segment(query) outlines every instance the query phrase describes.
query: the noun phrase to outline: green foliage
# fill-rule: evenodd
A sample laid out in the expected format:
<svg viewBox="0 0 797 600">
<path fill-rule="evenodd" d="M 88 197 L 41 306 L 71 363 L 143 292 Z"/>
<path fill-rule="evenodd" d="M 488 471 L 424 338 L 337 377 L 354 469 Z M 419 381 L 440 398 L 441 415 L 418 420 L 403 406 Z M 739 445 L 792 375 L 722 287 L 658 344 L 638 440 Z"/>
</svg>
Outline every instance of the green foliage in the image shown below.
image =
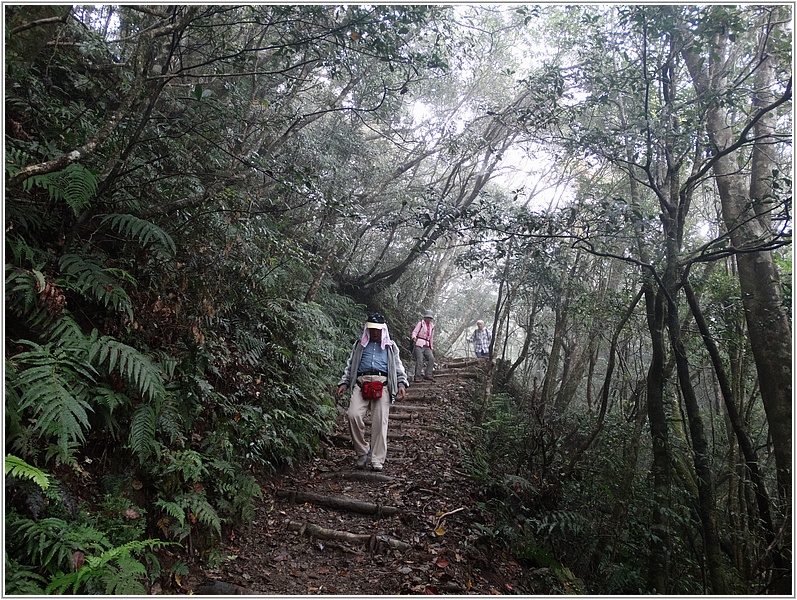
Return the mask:
<svg viewBox="0 0 797 600">
<path fill-rule="evenodd" d="M 39 301 L 39 296 L 45 289 L 47 284 L 43 273 L 35 268 L 30 270 L 17 268 L 7 262 L 5 283 L 7 307 L 13 313 L 35 323 L 40 323 L 46 321 L 48 317 L 46 309 Z"/>
<path fill-rule="evenodd" d="M 100 257 L 89 257 L 76 254 L 64 254 L 60 260 L 60 266 L 63 276 L 63 284 L 65 288 L 73 290 L 83 294 L 86 298 L 95 300 L 104 306 L 124 314 L 128 320 L 133 321 L 133 310 L 130 298 L 119 282 L 118 278 L 112 275 L 112 271 L 100 264 Z"/>
<path fill-rule="evenodd" d="M 149 539 L 129 542 L 121 546 L 110 548 L 98 555 L 86 557 L 85 564 L 73 572 L 57 574 L 46 588 L 46 592 L 61 594 L 69 592 L 76 595 L 82 591 L 95 594 L 114 595 L 143 595 L 148 592 L 140 580 L 145 579 L 148 573 L 148 567 L 134 556 L 147 550 L 167 546 L 168 542 Z"/>
<path fill-rule="evenodd" d="M 133 506 L 130 500 L 115 494 L 107 494 L 95 512 L 85 505 L 79 510 L 67 505 L 68 495 L 60 485 L 47 485 L 45 502 L 38 501 L 24 485 L 13 485 L 13 481 L 24 482 L 30 477 L 52 482 L 53 476 L 9 456 L 7 460 L 6 498 L 15 507 L 6 512 L 6 592 L 25 594 L 60 593 L 87 594 L 141 594 L 147 592 L 141 583 L 159 572 L 157 557 L 150 551 L 166 546 L 166 542 L 145 538 L 146 523 L 143 509 Z M 32 501 L 39 506 L 32 519 L 23 515 L 16 507 L 33 506 Z"/>
<path fill-rule="evenodd" d="M 215 534 L 217 540 L 221 533 L 222 519 L 206 497 L 199 493 L 192 491 L 176 496 L 173 501 L 156 500 L 155 504 L 163 513 L 167 519 L 158 521 L 164 534 L 181 542 L 187 539 L 195 530 L 199 540 L 209 542 Z M 202 531 L 203 527 L 210 531 Z"/>
<path fill-rule="evenodd" d="M 6 520 L 8 530 L 9 552 L 24 564 L 37 564 L 41 572 L 53 574 L 60 570 L 71 570 L 74 551 L 79 551 L 85 554 L 104 551 L 108 546 L 108 542 L 104 534 L 91 527 L 59 518 L 47 517 L 36 521 L 11 514 Z"/>
<path fill-rule="evenodd" d="M 172 254 L 176 253 L 176 247 L 172 238 L 168 233 L 158 226 L 151 222 L 129 214 L 112 214 L 102 218 L 102 223 L 109 223 L 112 229 L 116 230 L 121 234 L 131 237 L 144 247 L 151 245 L 156 245 Z"/>
<path fill-rule="evenodd" d="M 47 583 L 47 579 L 38 573 L 34 567 L 25 566 L 10 558 L 10 554 L 6 551 L 5 556 L 5 580 L 4 593 L 10 596 L 23 595 L 38 596 L 43 594 Z"/>
<path fill-rule="evenodd" d="M 160 446 L 157 441 L 156 434 L 156 414 L 152 407 L 146 404 L 140 404 L 135 410 L 133 414 L 130 426 L 129 443 L 130 447 L 141 462 L 145 462 L 158 452 Z"/>
<path fill-rule="evenodd" d="M 28 191 L 35 187 L 39 187 L 48 191 L 51 201 L 65 201 L 76 216 L 87 208 L 92 198 L 97 192 L 99 180 L 96 174 L 89 169 L 79 163 L 72 163 L 61 171 L 39 175 L 35 175 L 24 180 L 23 185 L 23 190 Z"/>
<path fill-rule="evenodd" d="M 161 371 L 154 365 L 150 359 L 136 349 L 109 336 L 99 336 L 98 331 L 94 329 L 90 339 L 87 360 L 98 368 L 102 368 L 109 373 L 118 372 L 127 383 L 134 389 L 137 394 L 150 400 L 161 400 L 165 393 Z"/>
<path fill-rule="evenodd" d="M 146 517 L 147 511 L 143 508 L 135 505 L 126 497 L 118 493 L 106 493 L 102 501 L 98 505 L 101 517 L 97 519 L 96 527 L 102 529 L 113 546 L 118 546 L 141 539 L 145 537 L 147 521 Z"/>
<path fill-rule="evenodd" d="M 5 475 L 20 478 L 26 478 L 31 480 L 39 486 L 43 490 L 47 490 L 50 486 L 50 476 L 41 470 L 30 465 L 21 459 L 10 454 L 5 457 L 4 469 Z"/>
<path fill-rule="evenodd" d="M 70 461 L 77 445 L 85 440 L 85 433 L 89 426 L 88 412 L 92 411 L 88 400 L 89 386 L 94 380 L 95 372 L 81 360 L 80 348 L 70 344 L 62 346 L 51 343 L 43 345 L 23 340 L 18 343 L 31 349 L 17 354 L 13 360 L 15 368 L 7 382 L 19 395 L 19 402 L 14 408 L 30 415 L 29 420 L 32 428 L 39 436 L 54 439 L 55 443 L 48 452 L 48 456 L 56 456 L 61 463 Z"/>
</svg>

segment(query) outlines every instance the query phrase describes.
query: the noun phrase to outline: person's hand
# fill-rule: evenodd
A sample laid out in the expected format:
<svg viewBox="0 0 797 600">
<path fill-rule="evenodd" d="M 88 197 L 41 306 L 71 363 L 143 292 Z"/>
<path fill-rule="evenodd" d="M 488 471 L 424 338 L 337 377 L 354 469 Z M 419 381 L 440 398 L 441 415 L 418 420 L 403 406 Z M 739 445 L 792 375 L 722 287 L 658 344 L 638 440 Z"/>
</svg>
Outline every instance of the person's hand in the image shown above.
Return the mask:
<svg viewBox="0 0 797 600">
<path fill-rule="evenodd" d="M 406 395 L 406 391 L 405 387 L 399 385 L 398 390 L 396 396 L 399 401 L 403 401 L 405 399 Z"/>
<path fill-rule="evenodd" d="M 337 396 L 340 397 L 346 392 L 348 386 L 344 385 L 340 385 L 338 389 Z"/>
</svg>

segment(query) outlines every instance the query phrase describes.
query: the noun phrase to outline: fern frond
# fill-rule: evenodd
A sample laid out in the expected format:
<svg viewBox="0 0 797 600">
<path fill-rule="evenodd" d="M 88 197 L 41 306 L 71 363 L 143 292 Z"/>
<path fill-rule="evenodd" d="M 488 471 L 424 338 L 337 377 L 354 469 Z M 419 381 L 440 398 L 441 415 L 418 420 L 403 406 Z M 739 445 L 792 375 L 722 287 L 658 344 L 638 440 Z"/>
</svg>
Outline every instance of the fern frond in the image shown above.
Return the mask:
<svg viewBox="0 0 797 600">
<path fill-rule="evenodd" d="M 20 149 L 11 147 L 7 147 L 5 153 L 5 169 L 6 173 L 9 177 L 13 177 L 15 175 L 23 168 L 33 161 L 32 157 L 27 153 Z"/>
<path fill-rule="evenodd" d="M 87 298 L 95 300 L 106 307 L 125 314 L 131 322 L 133 318 L 132 303 L 127 293 L 119 283 L 118 279 L 112 276 L 107 269 L 81 255 L 69 253 L 62 256 L 59 263 L 65 286 L 81 294 Z"/>
<path fill-rule="evenodd" d="M 38 296 L 45 288 L 46 284 L 44 276 L 39 270 L 33 269 L 29 270 L 17 268 L 6 262 L 6 277 L 5 281 L 6 299 L 9 306 L 19 314 L 34 312 L 38 309 L 37 302 Z"/>
<path fill-rule="evenodd" d="M 222 521 L 215 509 L 204 497 L 194 492 L 183 495 L 175 500 L 192 513 L 197 521 L 213 529 L 217 535 L 221 535 L 221 529 Z"/>
<path fill-rule="evenodd" d="M 160 431 L 169 438 L 172 443 L 184 434 L 183 419 L 174 394 L 168 394 L 165 399 L 161 407 L 157 420 Z"/>
<path fill-rule="evenodd" d="M 154 223 L 129 214 L 111 214 L 102 219 L 102 223 L 109 223 L 112 229 L 139 242 L 142 246 L 155 245 L 159 246 L 166 250 L 172 254 L 176 253 L 176 246 L 170 235 Z"/>
<path fill-rule="evenodd" d="M 5 583 L 4 592 L 9 596 L 25 595 L 28 596 L 40 596 L 44 594 L 44 590 L 47 580 L 35 571 L 35 567 L 29 566 L 24 566 L 11 559 L 6 552 L 5 561 Z"/>
<path fill-rule="evenodd" d="M 87 345 L 88 339 L 79 325 L 71 315 L 64 314 L 52 322 L 44 331 L 44 336 L 49 340 L 55 342 L 62 346 L 75 347 L 76 345 L 83 346 Z M 80 354 L 85 355 L 85 351 Z"/>
<path fill-rule="evenodd" d="M 92 589 L 93 582 L 102 582 L 102 593 L 109 595 L 141 595 L 147 592 L 139 580 L 148 574 L 146 567 L 132 556 L 144 550 L 174 544 L 159 540 L 149 539 L 147 540 L 134 540 L 123 545 L 105 550 L 97 556 L 88 556 L 84 565 L 72 573 L 60 573 L 50 582 L 45 591 L 49 594 L 64 594 L 71 586 L 73 595 L 85 590 L 96 593 L 100 591 Z"/>
<path fill-rule="evenodd" d="M 47 490 L 50 486 L 49 475 L 37 468 L 30 465 L 21 459 L 13 455 L 9 454 L 5 456 L 4 471 L 6 476 L 10 475 L 16 477 L 29 479 L 33 481 L 43 490 Z"/>
<path fill-rule="evenodd" d="M 156 438 L 156 415 L 154 410 L 149 405 L 143 404 L 138 406 L 133 415 L 130 428 L 129 443 L 131 448 L 142 462 L 152 455 L 157 453 L 159 449 Z"/>
<path fill-rule="evenodd" d="M 27 203 L 16 203 L 12 201 L 7 201 L 5 205 L 5 215 L 6 223 L 13 225 L 13 231 L 22 235 L 25 239 L 24 243 L 27 244 L 32 240 L 26 235 L 29 233 L 38 233 L 56 224 L 56 219 L 48 212 L 41 210 L 31 210 L 31 205 Z M 47 254 L 45 250 L 37 246 L 31 248 L 41 258 L 35 261 L 31 260 L 30 265 L 41 264 L 47 260 Z M 17 253 L 12 251 L 13 256 L 17 256 Z"/>
<path fill-rule="evenodd" d="M 64 169 L 58 172 L 32 176 L 23 181 L 23 190 L 30 191 L 34 186 L 42 188 L 48 191 L 51 200 L 55 201 L 64 200 L 76 216 L 87 208 L 92 198 L 97 192 L 99 180 L 96 174 L 78 163 L 72 163 Z"/>
<path fill-rule="evenodd" d="M 147 593 L 145 586 L 139 581 L 147 575 L 147 568 L 139 561 L 131 557 L 119 557 L 119 567 L 110 566 L 105 569 L 106 573 L 101 579 L 104 589 L 103 593 L 110 596 L 119 595 L 143 595 Z"/>
<path fill-rule="evenodd" d="M 121 375 L 141 396 L 151 400 L 161 400 L 165 394 L 165 390 L 160 371 L 146 356 L 130 346 L 122 343 L 109 336 L 97 337 L 98 333 L 95 329 L 91 337 L 91 345 L 88 355 L 88 361 L 98 366 L 104 365 L 110 373 L 118 366 Z"/>
<path fill-rule="evenodd" d="M 154 503 L 154 505 L 162 509 L 164 513 L 176 520 L 181 526 L 185 525 L 186 518 L 184 509 L 179 503 L 168 501 L 161 499 L 157 499 Z"/>
<path fill-rule="evenodd" d="M 54 572 L 58 569 L 71 568 L 72 554 L 77 549 L 89 554 L 95 551 L 104 551 L 109 545 L 104 535 L 95 529 L 53 517 L 48 517 L 36 521 L 29 519 L 19 519 L 6 525 L 11 534 L 8 539 L 13 540 L 15 555 L 41 567 L 42 572 Z"/>
<path fill-rule="evenodd" d="M 19 410 L 30 409 L 36 420 L 35 427 L 41 437 L 45 435 L 55 437 L 61 461 L 67 461 L 71 455 L 71 449 L 75 442 L 82 442 L 85 438 L 84 431 L 90 427 L 87 412 L 92 409 L 86 400 L 88 389 L 83 380 L 93 381 L 91 369 L 72 357 L 65 356 L 63 349 L 54 348 L 52 344 L 41 346 L 32 342 L 22 341 L 33 348 L 14 357 L 16 363 L 27 367 L 19 372 L 11 383 L 22 392 L 19 404 Z"/>
<path fill-rule="evenodd" d="M 111 415 L 117 407 L 129 405 L 131 402 L 130 398 L 125 394 L 107 387 L 98 387 L 93 390 L 93 397 L 96 403 L 107 408 Z"/>
<path fill-rule="evenodd" d="M 9 251 L 10 259 L 13 264 L 18 266 L 27 265 L 32 265 L 46 261 L 47 257 L 45 251 L 38 247 L 30 245 L 26 239 L 22 235 L 5 235 L 6 244 Z M 8 214 L 5 220 L 9 220 Z"/>
</svg>

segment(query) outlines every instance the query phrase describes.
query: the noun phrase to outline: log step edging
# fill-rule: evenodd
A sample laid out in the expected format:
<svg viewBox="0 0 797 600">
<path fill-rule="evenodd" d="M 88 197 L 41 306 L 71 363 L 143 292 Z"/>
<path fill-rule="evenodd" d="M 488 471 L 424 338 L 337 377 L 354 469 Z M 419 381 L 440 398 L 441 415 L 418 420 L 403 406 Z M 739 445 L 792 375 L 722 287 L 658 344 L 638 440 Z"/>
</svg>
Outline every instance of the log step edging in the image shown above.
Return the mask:
<svg viewBox="0 0 797 600">
<path fill-rule="evenodd" d="M 395 507 L 382 505 L 358 500 L 347 496 L 328 496 L 297 490 L 276 490 L 276 497 L 286 499 L 295 504 L 302 504 L 307 502 L 336 509 L 365 514 L 383 516 L 392 516 L 406 513 L 406 511 Z"/>
<path fill-rule="evenodd" d="M 300 536 L 306 535 L 317 538 L 352 542 L 361 545 L 366 545 L 369 551 L 373 552 L 378 549 L 384 547 L 396 549 L 401 551 L 411 548 L 410 544 L 401 541 L 384 535 L 370 534 L 356 534 L 344 531 L 328 529 L 306 521 L 302 522 L 293 521 L 289 520 L 286 527 L 290 531 L 298 531 Z"/>
</svg>

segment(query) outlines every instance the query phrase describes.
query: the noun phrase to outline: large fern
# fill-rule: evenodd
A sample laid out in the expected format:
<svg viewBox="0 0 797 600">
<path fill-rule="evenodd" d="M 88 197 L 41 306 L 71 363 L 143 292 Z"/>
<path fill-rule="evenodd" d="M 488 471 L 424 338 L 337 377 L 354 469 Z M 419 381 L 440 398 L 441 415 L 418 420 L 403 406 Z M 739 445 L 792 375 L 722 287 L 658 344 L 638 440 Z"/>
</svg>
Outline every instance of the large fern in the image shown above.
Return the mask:
<svg viewBox="0 0 797 600">
<path fill-rule="evenodd" d="M 64 200 L 76 216 L 87 208 L 97 191 L 99 180 L 95 173 L 78 163 L 72 163 L 64 169 L 58 172 L 32 176 L 23 181 L 23 190 L 28 191 L 34 187 L 40 187 L 48 191 L 51 200 L 55 201 Z"/>
<path fill-rule="evenodd" d="M 70 352 L 68 346 L 57 346 L 52 343 L 41 345 L 21 339 L 20 345 L 28 346 L 30 350 L 18 354 L 12 359 L 19 371 L 10 383 L 20 392 L 18 410 L 30 412 L 34 429 L 42 436 L 55 439 L 56 445 L 48 454 L 54 455 L 62 462 L 68 462 L 71 458 L 75 445 L 85 440 L 85 432 L 89 427 L 88 413 L 92 409 L 88 402 L 89 384 L 94 382 L 95 371 L 89 365 L 82 361 L 79 353 Z"/>
<path fill-rule="evenodd" d="M 71 570 L 73 553 L 78 550 L 87 554 L 103 551 L 110 545 L 104 534 L 88 526 L 54 517 L 48 517 L 37 520 L 18 517 L 12 514 L 6 520 L 6 528 L 9 541 L 7 551 L 29 564 L 38 564 L 43 573 L 54 573 L 58 570 Z"/>
<path fill-rule="evenodd" d="M 144 398 L 151 400 L 161 400 L 165 394 L 165 390 L 160 370 L 148 357 L 134 348 L 119 341 L 110 336 L 99 336 L 98 330 L 93 330 L 90 340 L 90 346 L 88 354 L 88 361 L 99 368 L 101 367 L 109 373 L 113 372 L 118 368 L 118 372 L 127 383 Z"/>
<path fill-rule="evenodd" d="M 217 539 L 221 534 L 221 527 L 223 520 L 215 509 L 206 498 L 195 492 L 178 495 L 173 501 L 158 499 L 155 503 L 166 516 L 158 522 L 164 533 L 181 542 L 190 536 L 198 523 L 210 529 Z"/>
<path fill-rule="evenodd" d="M 35 567 L 28 565 L 23 565 L 9 557 L 8 552 L 5 555 L 5 584 L 4 591 L 6 595 L 11 596 L 23 595 L 36 596 L 42 596 L 48 580 L 42 576 L 37 572 Z"/>
<path fill-rule="evenodd" d="M 99 555 L 86 557 L 85 563 L 76 571 L 68 573 L 59 573 L 46 588 L 46 593 L 64 594 L 69 590 L 73 595 L 82 592 L 110 595 L 145 595 L 148 591 L 140 581 L 148 575 L 148 570 L 142 562 L 136 559 L 135 555 L 147 550 L 165 546 L 172 543 L 154 539 L 132 541 L 120 546 L 105 550 Z"/>
<path fill-rule="evenodd" d="M 142 246 L 157 245 L 173 254 L 176 252 L 176 247 L 174 242 L 168 233 L 153 223 L 130 214 L 109 214 L 101 220 L 103 224 L 108 223 L 115 230 L 120 233 L 138 241 Z"/>
<path fill-rule="evenodd" d="M 114 276 L 112 271 L 95 262 L 100 257 L 91 257 L 69 253 L 60 257 L 60 268 L 62 273 L 64 286 L 77 292 L 87 298 L 97 301 L 106 307 L 125 314 L 129 320 L 133 321 L 133 310 L 131 301 L 127 293 L 120 284 L 119 278 Z M 125 279 L 131 279 L 126 273 Z"/>
<path fill-rule="evenodd" d="M 6 477 L 11 476 L 21 478 L 29 479 L 33 481 L 43 490 L 47 490 L 50 486 L 50 476 L 42 470 L 30 465 L 21 459 L 13 455 L 9 454 L 5 456 L 4 471 Z"/>
<path fill-rule="evenodd" d="M 47 319 L 47 312 L 38 300 L 39 296 L 46 287 L 46 281 L 43 273 L 37 269 L 21 269 L 6 262 L 5 295 L 7 308 L 17 316 L 28 319 L 33 323 L 41 323 Z"/>
</svg>

